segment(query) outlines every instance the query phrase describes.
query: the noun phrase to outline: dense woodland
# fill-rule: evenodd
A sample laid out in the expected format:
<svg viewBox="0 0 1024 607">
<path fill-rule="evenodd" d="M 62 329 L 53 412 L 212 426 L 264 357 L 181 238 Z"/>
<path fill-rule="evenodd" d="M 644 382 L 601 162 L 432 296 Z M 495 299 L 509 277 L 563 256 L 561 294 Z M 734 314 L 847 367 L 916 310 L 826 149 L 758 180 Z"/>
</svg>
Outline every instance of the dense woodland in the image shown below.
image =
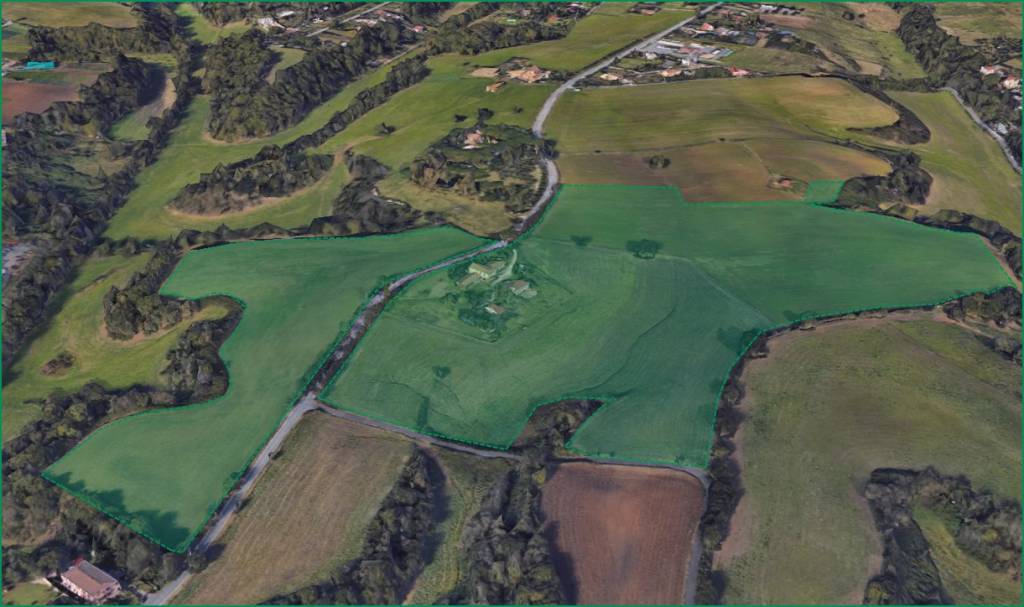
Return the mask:
<svg viewBox="0 0 1024 607">
<path fill-rule="evenodd" d="M 181 27 L 172 5 L 133 3 L 130 8 L 139 21 L 139 26 L 132 28 L 114 28 L 95 23 L 79 27 L 62 27 L 54 28 L 37 26 L 29 30 L 30 58 L 71 61 L 105 61 L 125 53 L 173 53 L 179 51 L 182 34 Z"/>
<path fill-rule="evenodd" d="M 213 137 L 223 139 L 229 135 L 238 121 L 245 119 L 251 96 L 260 88 L 267 85 L 266 76 L 276 59 L 275 53 L 268 48 L 266 35 L 254 28 L 243 33 L 224 37 L 207 49 L 205 54 L 203 88 L 211 97 L 211 112 L 207 129 Z"/>
</svg>

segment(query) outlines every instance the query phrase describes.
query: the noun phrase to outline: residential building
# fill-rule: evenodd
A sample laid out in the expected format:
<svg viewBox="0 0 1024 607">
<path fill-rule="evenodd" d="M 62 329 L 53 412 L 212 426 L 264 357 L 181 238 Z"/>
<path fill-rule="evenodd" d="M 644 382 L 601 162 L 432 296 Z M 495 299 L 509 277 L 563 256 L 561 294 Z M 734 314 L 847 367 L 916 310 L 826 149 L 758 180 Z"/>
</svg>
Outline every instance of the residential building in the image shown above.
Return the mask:
<svg viewBox="0 0 1024 607">
<path fill-rule="evenodd" d="M 97 567 L 80 557 L 68 569 L 61 574 L 61 580 L 64 586 L 74 594 L 87 601 L 94 603 L 98 603 L 113 597 L 121 591 L 121 586 L 117 580 Z"/>
</svg>

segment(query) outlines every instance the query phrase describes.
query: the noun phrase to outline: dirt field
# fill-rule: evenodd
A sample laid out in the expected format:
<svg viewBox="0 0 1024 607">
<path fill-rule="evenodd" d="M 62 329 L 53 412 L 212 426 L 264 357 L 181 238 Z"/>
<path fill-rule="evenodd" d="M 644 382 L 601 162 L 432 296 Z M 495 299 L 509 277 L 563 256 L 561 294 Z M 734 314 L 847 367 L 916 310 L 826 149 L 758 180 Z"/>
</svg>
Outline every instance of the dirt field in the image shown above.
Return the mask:
<svg viewBox="0 0 1024 607">
<path fill-rule="evenodd" d="M 73 101 L 78 100 L 78 85 L 68 84 L 56 84 L 37 82 L 5 80 L 2 89 L 2 124 L 11 124 L 17 115 L 27 112 L 39 113 L 43 111 L 56 101 Z"/>
<path fill-rule="evenodd" d="M 542 503 L 555 545 L 556 565 L 567 588 L 567 599 L 578 604 L 679 604 L 683 598 L 693 538 L 703 507 L 703 488 L 697 479 L 685 473 L 664 469 L 574 462 L 558 465 L 545 485 Z"/>
<path fill-rule="evenodd" d="M 281 457 L 268 471 L 220 544 L 225 547 L 219 557 L 217 544 L 211 550 L 215 558 L 206 570 L 195 578 L 174 602 L 190 604 L 254 604 L 313 581 L 333 566 L 355 556 L 361 544 L 365 527 L 392 486 L 411 448 L 411 443 L 403 438 L 318 413 L 307 415 L 285 443 Z"/>
</svg>

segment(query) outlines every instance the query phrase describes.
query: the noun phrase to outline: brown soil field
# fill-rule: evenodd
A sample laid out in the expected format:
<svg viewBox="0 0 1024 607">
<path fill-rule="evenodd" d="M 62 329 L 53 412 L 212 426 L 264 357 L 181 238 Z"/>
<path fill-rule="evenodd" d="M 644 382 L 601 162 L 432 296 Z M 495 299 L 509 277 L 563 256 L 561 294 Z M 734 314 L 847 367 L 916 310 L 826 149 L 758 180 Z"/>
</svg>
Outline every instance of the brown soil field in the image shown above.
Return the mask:
<svg viewBox="0 0 1024 607">
<path fill-rule="evenodd" d="M 557 465 L 544 486 L 542 503 L 554 549 L 555 562 L 566 588 L 567 599 L 578 604 L 680 604 L 684 596 L 694 536 L 703 510 L 704 492 L 700 482 L 688 473 L 660 468 L 572 462 Z"/>
<path fill-rule="evenodd" d="M 255 604 L 317 580 L 338 565 L 356 556 L 362 543 L 366 526 L 397 478 L 413 445 L 406 438 L 315 412 L 306 415 L 286 441 L 278 460 L 270 466 L 223 539 L 211 548 L 211 563 L 173 601 L 182 604 Z"/>
<path fill-rule="evenodd" d="M 53 103 L 59 101 L 75 101 L 79 99 L 78 90 L 80 85 L 74 84 L 56 84 L 36 82 L 7 80 L 3 83 L 2 104 L 2 124 L 11 124 L 17 115 L 27 112 L 39 113 L 45 110 Z"/>
</svg>

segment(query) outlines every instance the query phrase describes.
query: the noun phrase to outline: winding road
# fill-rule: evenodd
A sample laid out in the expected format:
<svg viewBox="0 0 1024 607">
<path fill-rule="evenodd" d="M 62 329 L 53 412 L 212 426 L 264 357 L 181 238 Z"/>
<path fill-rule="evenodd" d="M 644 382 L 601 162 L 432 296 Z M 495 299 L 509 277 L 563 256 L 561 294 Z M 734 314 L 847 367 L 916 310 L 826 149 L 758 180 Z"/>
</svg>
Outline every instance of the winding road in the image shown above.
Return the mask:
<svg viewBox="0 0 1024 607">
<path fill-rule="evenodd" d="M 481 248 L 397 278 L 375 294 L 354 321 L 328 361 L 313 378 L 308 389 L 284 418 L 271 438 L 252 462 L 236 488 L 229 495 L 209 522 L 204 532 L 190 550 L 189 554 L 203 554 L 220 538 L 288 435 L 308 411 L 318 410 L 340 418 L 381 429 L 396 432 L 415 440 L 484 457 L 514 459 L 520 456 L 503 452 L 480 449 L 422 434 L 394 425 L 328 407 L 317 402 L 316 395 L 326 379 L 344 360 L 389 299 L 411 282 L 424 275 L 484 253 L 507 247 L 518 238 L 541 213 L 554 196 L 559 180 L 558 168 L 552 159 L 544 158 L 544 167 L 546 178 L 544 189 L 534 206 L 519 219 L 514 235 Z M 584 69 L 560 85 L 545 101 L 532 126 L 532 133 L 542 138 L 544 124 L 558 100 L 579 82 L 653 41 L 662 37 L 721 5 L 717 3 L 703 8 L 697 13 L 653 35 L 647 37 Z M 144 605 L 166 605 L 193 576 L 187 570 L 158 591 L 147 595 Z M 706 487 L 707 477 L 701 469 L 665 466 L 694 474 Z M 636 465 L 632 462 L 610 462 L 606 462 Z"/>
</svg>

